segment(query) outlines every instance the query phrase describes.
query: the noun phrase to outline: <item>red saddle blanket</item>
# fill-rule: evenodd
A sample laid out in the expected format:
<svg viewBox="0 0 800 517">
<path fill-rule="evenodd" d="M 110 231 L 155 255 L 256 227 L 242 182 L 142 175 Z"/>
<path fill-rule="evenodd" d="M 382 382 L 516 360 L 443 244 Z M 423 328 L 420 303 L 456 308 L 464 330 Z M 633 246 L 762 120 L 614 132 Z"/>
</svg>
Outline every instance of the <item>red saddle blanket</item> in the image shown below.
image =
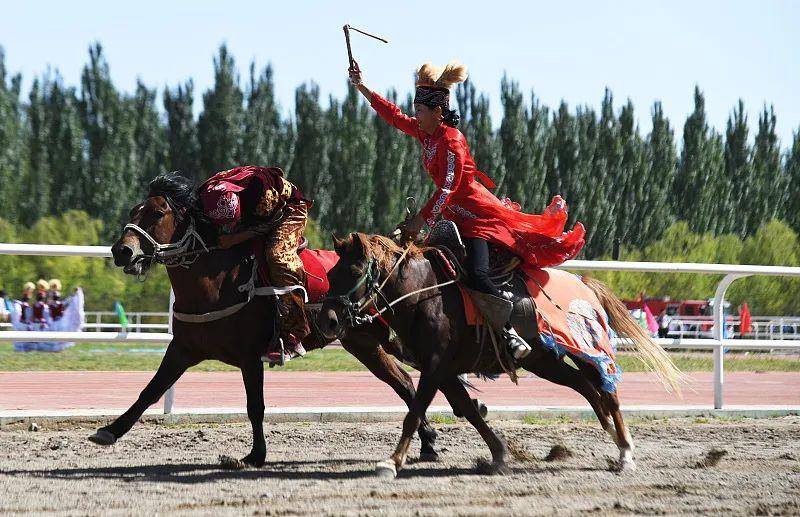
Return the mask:
<svg viewBox="0 0 800 517">
<path fill-rule="evenodd" d="M 330 286 L 327 274 L 335 265 L 339 258 L 335 251 L 304 248 L 299 255 L 303 262 L 306 275 L 306 287 L 309 303 L 321 303 L 328 292 Z M 255 247 L 258 266 L 258 286 L 271 286 L 268 269 L 265 264 L 263 244 Z"/>
<path fill-rule="evenodd" d="M 524 268 L 524 272 L 528 278 L 526 284 L 529 295 L 535 300 L 539 334 L 544 347 L 560 355 L 567 353 L 573 357 L 594 365 L 600 373 L 603 381 L 603 388 L 607 391 L 614 391 L 616 383 L 621 379 L 621 370 L 615 365 L 615 350 L 610 337 L 610 330 L 606 313 L 594 292 L 575 275 L 565 271 L 547 268 Z M 480 324 L 482 318 L 469 295 L 463 288 L 462 293 L 468 325 Z"/>
</svg>

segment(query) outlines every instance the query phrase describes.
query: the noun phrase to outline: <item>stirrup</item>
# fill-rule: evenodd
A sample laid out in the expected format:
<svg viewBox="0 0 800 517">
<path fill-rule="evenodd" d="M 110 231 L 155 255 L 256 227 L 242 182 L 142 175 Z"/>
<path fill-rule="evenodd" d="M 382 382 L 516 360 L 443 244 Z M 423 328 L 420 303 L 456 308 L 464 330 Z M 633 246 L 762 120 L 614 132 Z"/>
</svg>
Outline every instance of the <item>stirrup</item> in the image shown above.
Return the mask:
<svg viewBox="0 0 800 517">
<path fill-rule="evenodd" d="M 532 350 L 531 346 L 520 336 L 513 327 L 509 329 L 504 328 L 503 334 L 515 360 L 520 360 L 529 355 Z"/>
<path fill-rule="evenodd" d="M 270 368 L 277 366 L 283 366 L 293 358 L 304 357 L 307 352 L 300 341 L 294 343 L 294 350 L 287 351 L 282 338 L 279 338 L 279 342 L 280 346 L 279 350 L 263 353 L 260 358 L 262 362 L 269 363 Z"/>
<path fill-rule="evenodd" d="M 270 368 L 274 368 L 276 366 L 284 366 L 292 357 L 291 353 L 287 353 L 285 348 L 283 338 L 278 338 L 278 347 L 274 350 L 263 353 L 260 358 L 263 363 L 268 363 Z"/>
</svg>

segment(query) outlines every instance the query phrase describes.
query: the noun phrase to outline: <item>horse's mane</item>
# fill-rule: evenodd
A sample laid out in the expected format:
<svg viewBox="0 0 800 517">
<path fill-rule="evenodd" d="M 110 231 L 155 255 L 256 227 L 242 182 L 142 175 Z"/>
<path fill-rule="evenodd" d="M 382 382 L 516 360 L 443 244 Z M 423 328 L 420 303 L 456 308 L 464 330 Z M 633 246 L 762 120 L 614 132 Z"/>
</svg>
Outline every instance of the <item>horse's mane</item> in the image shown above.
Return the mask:
<svg viewBox="0 0 800 517">
<path fill-rule="evenodd" d="M 172 209 L 179 212 L 184 211 L 194 217 L 198 221 L 203 223 L 207 222 L 202 210 L 198 193 L 193 181 L 178 172 L 167 172 L 160 174 L 150 181 L 148 188 L 148 197 L 160 196 L 165 198 L 170 205 Z"/>
<path fill-rule="evenodd" d="M 391 271 L 400 255 L 404 253 L 405 249 L 389 238 L 381 235 L 369 235 L 361 233 L 351 233 L 349 236 L 337 242 L 346 248 L 351 249 L 355 248 L 354 244 L 359 244 L 364 251 L 366 258 L 374 258 L 381 270 L 385 273 Z M 413 259 L 422 257 L 426 248 L 418 246 L 414 244 L 409 244 L 410 249 L 407 254 L 407 258 Z"/>
</svg>

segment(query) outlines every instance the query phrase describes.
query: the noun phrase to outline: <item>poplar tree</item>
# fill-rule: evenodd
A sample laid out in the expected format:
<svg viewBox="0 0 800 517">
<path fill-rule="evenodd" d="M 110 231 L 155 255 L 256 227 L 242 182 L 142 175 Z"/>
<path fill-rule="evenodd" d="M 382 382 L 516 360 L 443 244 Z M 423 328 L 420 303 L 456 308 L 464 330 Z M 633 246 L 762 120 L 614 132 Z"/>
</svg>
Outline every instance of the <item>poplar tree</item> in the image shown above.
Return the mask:
<svg viewBox="0 0 800 517">
<path fill-rule="evenodd" d="M 203 94 L 203 110 L 198 119 L 198 140 L 200 145 L 201 169 L 203 179 L 221 170 L 226 170 L 239 165 L 242 150 L 244 121 L 243 100 L 243 93 L 240 87 L 234 59 L 230 54 L 226 46 L 222 45 L 213 61 L 214 71 L 214 87 Z"/>
<path fill-rule="evenodd" d="M 753 170 L 753 189 L 748 201 L 746 213 L 749 222 L 748 231 L 752 234 L 773 218 L 777 216 L 786 198 L 785 180 L 782 174 L 780 159 L 780 151 L 778 138 L 775 132 L 776 118 L 773 107 L 764 107 L 758 121 L 759 129 L 755 138 L 752 164 Z"/>
<path fill-rule="evenodd" d="M 26 172 L 21 181 L 21 194 L 19 202 L 20 210 L 20 222 L 28 227 L 45 215 L 49 213 L 50 206 L 51 175 L 48 168 L 47 153 L 49 138 L 47 132 L 47 125 L 45 119 L 45 100 L 40 81 L 37 77 L 33 82 L 26 111 L 27 133 L 27 165 Z"/>
<path fill-rule="evenodd" d="M 314 82 L 297 87 L 295 94 L 294 146 L 289 172 L 292 182 L 299 186 L 314 202 L 311 212 L 313 218 L 319 221 L 325 219 L 331 200 L 328 150 L 330 139 L 326 116 L 319 103 L 319 88 Z"/>
<path fill-rule="evenodd" d="M 321 223 L 325 227 L 334 229 L 338 232 L 360 230 L 372 227 L 373 177 L 376 152 L 371 109 L 363 103 L 357 89 L 350 84 L 346 97 L 341 103 L 331 97 L 328 113 L 328 125 L 334 140 L 329 149 L 330 177 L 328 186 L 331 190 L 332 201 Z"/>
<path fill-rule="evenodd" d="M 111 81 L 108 64 L 98 42 L 89 48 L 89 63 L 84 67 L 81 78 L 80 110 L 88 155 L 87 174 L 82 176 L 82 192 L 84 199 L 82 205 L 90 214 L 104 220 L 108 233 L 123 211 L 128 209 L 129 192 L 131 188 L 138 189 L 138 183 L 131 185 L 129 171 L 131 166 L 130 159 L 132 132 L 128 123 L 130 112 Z"/>
<path fill-rule="evenodd" d="M 242 158 L 243 163 L 256 165 L 277 166 L 287 171 L 291 168 L 291 143 L 288 139 L 287 127 L 282 120 L 279 107 L 275 97 L 272 65 L 268 65 L 257 76 L 255 70 L 255 63 L 251 63 L 249 73 L 249 84 L 247 90 L 247 104 L 244 117 L 244 128 Z"/>
<path fill-rule="evenodd" d="M 611 253 L 614 246 L 614 240 L 622 237 L 618 234 L 617 223 L 617 210 L 625 184 L 625 179 L 622 175 L 622 166 L 623 152 L 619 132 L 619 123 L 614 112 L 613 97 L 609 89 L 606 89 L 601 107 L 597 138 L 597 146 L 595 154 L 594 171 L 596 175 L 602 178 L 602 183 L 593 180 L 592 185 L 601 186 L 604 190 L 602 198 L 596 197 L 591 209 L 597 213 L 593 218 L 594 224 L 589 226 L 591 247 L 587 251 L 587 256 L 597 256 Z"/>
<path fill-rule="evenodd" d="M 174 88 L 166 88 L 163 95 L 163 103 L 166 114 L 167 130 L 167 164 L 166 169 L 172 171 L 179 171 L 184 175 L 198 182 L 202 177 L 200 165 L 200 151 L 197 128 L 193 113 L 194 98 L 193 93 L 193 81 L 190 79 Z"/>
<path fill-rule="evenodd" d="M 148 183 L 157 175 L 166 171 L 167 143 L 166 132 L 156 105 L 156 91 L 145 86 L 141 81 L 137 81 L 136 91 L 131 101 L 133 118 L 131 122 L 133 132 L 134 158 L 130 174 L 132 184 L 138 180 L 139 187 L 132 192 L 130 201 L 134 203 L 143 196 Z"/>
<path fill-rule="evenodd" d="M 650 187 L 649 167 L 646 161 L 644 145 L 635 122 L 634 108 L 630 98 L 619 114 L 620 139 L 622 148 L 622 160 L 620 164 L 620 173 L 622 188 L 617 206 L 616 222 L 617 230 L 616 235 L 624 243 L 638 247 L 645 243 L 644 238 L 647 231 L 646 220 L 654 216 L 649 213 L 649 207 L 647 203 L 647 193 Z"/>
<path fill-rule="evenodd" d="M 523 96 L 517 83 L 504 76 L 501 82 L 501 101 L 503 108 L 503 118 L 500 125 L 499 134 L 504 167 L 504 175 L 493 178 L 498 187 L 497 195 L 502 196 L 507 195 L 524 206 L 527 204 L 526 176 L 533 172 L 533 155 L 528 135 L 528 115 Z"/>
<path fill-rule="evenodd" d="M 0 214 L 0 218 L 12 221 L 18 220 L 19 194 L 20 182 L 25 173 L 25 159 L 24 155 L 25 143 L 24 129 L 22 119 L 22 107 L 20 102 L 21 84 L 21 75 L 17 74 L 9 77 L 6 70 L 4 49 L 0 46 L 0 204 L 3 208 Z"/>
<path fill-rule="evenodd" d="M 683 146 L 673 191 L 674 210 L 678 219 L 682 219 L 688 221 L 692 230 L 698 232 L 715 231 L 717 226 L 715 206 L 720 180 L 723 176 L 723 156 L 724 152 L 721 137 L 707 125 L 705 110 L 705 99 L 699 87 L 695 87 L 695 109 L 685 122 L 683 136 Z"/>
<path fill-rule="evenodd" d="M 90 185 L 88 178 L 88 168 L 84 153 L 85 138 L 80 111 L 80 104 L 74 87 L 66 87 L 57 71 L 52 81 L 48 83 L 45 99 L 45 118 L 47 126 L 48 139 L 46 159 L 48 163 L 47 168 L 51 174 L 52 192 L 58 194 L 51 196 L 50 215 L 56 215 L 70 209 L 84 208 L 86 193 L 85 189 Z"/>
<path fill-rule="evenodd" d="M 783 217 L 796 233 L 800 231 L 800 127 L 798 130 L 793 132 L 792 145 L 786 152 L 784 166 L 784 175 L 787 184 L 786 193 L 786 200 L 784 204 Z"/>
<path fill-rule="evenodd" d="M 677 156 L 674 141 L 674 133 L 668 120 L 664 115 L 662 106 L 660 102 L 655 102 L 651 111 L 652 119 L 652 129 L 646 141 L 646 159 L 649 170 L 647 174 L 648 178 L 646 208 L 647 214 L 642 214 L 640 218 L 642 224 L 643 244 L 649 244 L 661 238 L 664 232 L 674 221 L 670 197 L 677 169 Z"/>
<path fill-rule="evenodd" d="M 377 155 L 374 161 L 373 176 L 374 193 L 372 207 L 372 215 L 374 231 L 385 234 L 391 231 L 402 219 L 405 206 L 405 193 L 403 187 L 403 174 L 404 166 L 409 154 L 405 140 L 410 138 L 375 114 L 372 118 L 372 126 L 375 137 L 375 147 L 377 151 Z M 385 97 L 390 101 L 397 104 L 397 94 L 395 90 L 390 90 Z"/>
<path fill-rule="evenodd" d="M 751 189 L 752 175 L 751 152 L 748 136 L 747 116 L 745 110 L 743 101 L 740 99 L 727 121 L 724 153 L 725 157 L 725 177 L 727 181 L 728 188 L 719 193 L 720 218 L 724 218 L 722 228 L 722 232 L 733 232 L 744 238 L 748 233 L 748 219 L 742 216 L 741 208 L 747 205 Z"/>
</svg>

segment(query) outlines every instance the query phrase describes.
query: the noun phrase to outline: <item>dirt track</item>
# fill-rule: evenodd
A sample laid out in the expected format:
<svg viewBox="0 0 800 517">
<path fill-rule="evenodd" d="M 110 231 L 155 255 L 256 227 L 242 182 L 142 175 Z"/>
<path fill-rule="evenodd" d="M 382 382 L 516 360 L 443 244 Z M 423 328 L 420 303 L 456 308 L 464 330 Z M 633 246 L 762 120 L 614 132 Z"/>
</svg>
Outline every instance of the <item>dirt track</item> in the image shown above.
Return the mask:
<svg viewBox="0 0 800 517">
<path fill-rule="evenodd" d="M 53 512 L 61 514 L 141 514 L 170 513 L 272 515 L 315 514 L 481 515 L 598 513 L 695 514 L 800 514 L 800 416 L 772 419 L 700 423 L 690 419 L 633 422 L 631 427 L 636 445 L 637 472 L 618 474 L 608 468 L 617 453 L 606 434 L 593 423 L 524 424 L 517 422 L 493 422 L 493 426 L 514 439 L 530 458 L 512 461 L 512 475 L 488 477 L 475 474 L 474 461 L 489 454 L 472 428 L 463 423 L 438 425 L 441 462 L 412 464 L 393 482 L 373 477 L 374 462 L 387 457 L 399 435 L 399 425 L 382 423 L 300 423 L 267 425 L 268 465 L 261 470 L 227 471 L 218 468 L 218 454 L 244 455 L 249 449 L 250 433 L 248 424 L 211 424 L 172 426 L 139 424 L 117 444 L 105 450 L 84 440 L 92 429 L 69 426 L 32 432 L 24 428 L 0 429 L 0 512 Z M 571 450 L 574 456 L 560 461 L 544 461 L 552 445 L 561 443 Z M 711 449 L 726 451 L 716 464 L 701 465 Z"/>
</svg>

